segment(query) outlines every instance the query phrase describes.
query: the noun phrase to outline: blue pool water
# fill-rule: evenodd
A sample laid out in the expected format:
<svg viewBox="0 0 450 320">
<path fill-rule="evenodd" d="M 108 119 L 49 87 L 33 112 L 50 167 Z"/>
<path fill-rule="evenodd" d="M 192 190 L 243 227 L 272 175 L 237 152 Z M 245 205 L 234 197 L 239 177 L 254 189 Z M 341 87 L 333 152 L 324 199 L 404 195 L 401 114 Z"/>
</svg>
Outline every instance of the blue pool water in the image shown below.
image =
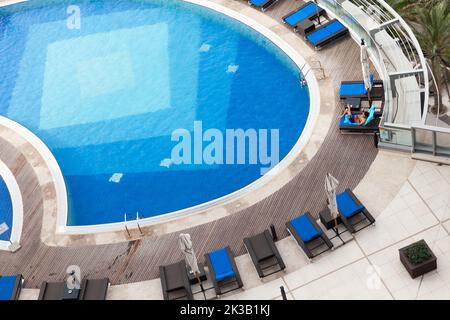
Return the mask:
<svg viewBox="0 0 450 320">
<path fill-rule="evenodd" d="M 308 89 L 299 85 L 300 71 L 288 57 L 268 40 L 245 25 L 210 10 L 176 0 L 164 1 L 149 0 L 133 1 L 43 1 L 35 0 L 0 8 L 0 113 L 24 125 L 42 139 L 54 154 L 61 168 L 67 186 L 69 203 L 68 225 L 90 225 L 123 221 L 125 213 L 131 221 L 139 211 L 142 217 L 150 217 L 201 204 L 238 190 L 260 178 L 262 165 L 249 164 L 231 165 L 184 164 L 176 165 L 167 161 L 178 142 L 171 141 L 172 131 L 181 128 L 193 131 L 195 121 L 202 121 L 203 131 L 213 127 L 223 132 L 227 129 L 279 129 L 279 160 L 286 156 L 301 135 L 309 113 Z M 77 5 L 80 11 L 80 29 L 73 28 L 73 10 L 68 14 L 68 5 Z"/>
<path fill-rule="evenodd" d="M 3 179 L 0 176 L 0 225 L 5 223 L 9 228 L 9 230 L 1 234 L 0 235 L 0 241 L 8 241 L 11 235 L 12 221 L 13 217 L 12 216 L 12 203 L 9 191 Z"/>
</svg>

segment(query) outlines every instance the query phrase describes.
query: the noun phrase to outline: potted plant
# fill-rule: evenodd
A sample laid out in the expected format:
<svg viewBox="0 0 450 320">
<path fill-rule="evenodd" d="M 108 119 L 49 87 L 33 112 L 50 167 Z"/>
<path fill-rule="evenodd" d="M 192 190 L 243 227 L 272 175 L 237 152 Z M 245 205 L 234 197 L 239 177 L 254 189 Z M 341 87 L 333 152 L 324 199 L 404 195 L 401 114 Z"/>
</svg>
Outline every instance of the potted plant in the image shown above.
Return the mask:
<svg viewBox="0 0 450 320">
<path fill-rule="evenodd" d="M 418 277 L 437 268 L 437 258 L 424 240 L 421 240 L 406 247 L 399 249 L 400 259 L 402 263 L 405 267 L 408 272 L 413 279 Z"/>
</svg>

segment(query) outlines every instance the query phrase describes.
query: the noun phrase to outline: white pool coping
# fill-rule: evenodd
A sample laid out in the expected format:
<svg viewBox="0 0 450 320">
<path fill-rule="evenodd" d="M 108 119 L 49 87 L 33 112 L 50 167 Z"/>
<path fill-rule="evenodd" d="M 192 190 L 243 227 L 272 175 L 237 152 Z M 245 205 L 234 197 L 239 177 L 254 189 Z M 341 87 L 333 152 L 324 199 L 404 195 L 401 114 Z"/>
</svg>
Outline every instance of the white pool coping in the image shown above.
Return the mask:
<svg viewBox="0 0 450 320">
<path fill-rule="evenodd" d="M 53 179 L 56 191 L 57 210 L 56 227 L 56 234 L 65 235 L 82 235 L 121 231 L 126 227 L 135 230 L 138 226 L 142 228 L 167 221 L 173 220 L 221 207 L 233 201 L 242 199 L 251 192 L 261 188 L 269 182 L 276 175 L 289 167 L 297 158 L 309 140 L 320 113 L 320 93 L 318 84 L 313 71 L 309 65 L 301 55 L 275 32 L 241 13 L 209 0 L 181 0 L 186 2 L 204 7 L 218 12 L 247 25 L 264 36 L 282 50 L 298 67 L 302 72 L 308 85 L 310 104 L 309 114 L 305 126 L 299 139 L 286 157 L 267 174 L 243 188 L 220 198 L 188 208 L 136 221 L 122 222 L 84 226 L 68 226 L 68 206 L 67 191 L 62 172 L 55 158 L 47 146 L 33 133 L 21 125 L 9 119 L 0 116 L 0 123 L 20 134 L 37 149 L 44 159 Z"/>
<path fill-rule="evenodd" d="M 6 164 L 0 161 L 0 176 L 5 183 L 11 198 L 12 206 L 12 226 L 8 226 L 11 228 L 11 232 L 10 241 L 4 241 L 0 240 L 0 250 L 7 251 L 11 251 L 10 249 L 11 243 L 15 244 L 19 244 L 21 238 L 23 222 L 23 204 L 22 197 L 19 186 L 13 174 L 10 170 Z"/>
<path fill-rule="evenodd" d="M 57 206 L 58 212 L 67 214 L 68 210 L 67 193 L 65 182 L 60 168 L 53 154 L 43 141 L 32 132 L 20 124 L 3 116 L 0 116 L 0 124 L 12 130 L 20 135 L 27 141 L 40 153 L 46 164 L 52 177 L 53 182 L 55 186 Z"/>
</svg>

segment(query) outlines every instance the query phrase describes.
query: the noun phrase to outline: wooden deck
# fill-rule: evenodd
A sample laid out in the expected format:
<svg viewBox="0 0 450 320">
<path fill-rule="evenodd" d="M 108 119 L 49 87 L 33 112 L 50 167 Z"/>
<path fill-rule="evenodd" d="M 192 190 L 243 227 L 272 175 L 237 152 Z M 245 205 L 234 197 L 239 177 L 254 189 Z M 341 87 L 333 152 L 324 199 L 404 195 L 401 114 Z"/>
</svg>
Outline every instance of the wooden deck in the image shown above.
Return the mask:
<svg viewBox="0 0 450 320">
<path fill-rule="evenodd" d="M 11 169 L 15 175 L 21 188 L 24 201 L 24 226 L 22 238 L 22 249 L 15 254 L 0 252 L 0 274 L 22 273 L 26 280 L 25 287 L 38 288 L 42 281 L 59 281 L 64 279 L 66 267 L 71 264 L 80 265 L 84 277 L 101 277 L 108 276 L 114 284 L 142 281 L 159 277 L 158 266 L 176 261 L 182 258 L 177 242 L 178 234 L 170 234 L 159 237 L 148 236 L 140 240 L 127 243 L 74 248 L 46 247 L 39 239 L 43 211 L 42 202 L 43 191 L 38 185 L 34 171 L 17 150 L 0 138 L 0 157 Z M 322 147 L 303 171 L 284 187 L 269 197 L 255 205 L 232 216 L 187 230 L 191 234 L 200 258 L 205 253 L 229 244 L 236 255 L 245 253 L 242 238 L 266 229 L 271 223 L 275 225 L 281 238 L 287 236 L 284 226 L 286 221 L 308 210 L 315 216 L 325 206 L 324 179 L 326 172 L 332 173 L 340 182 L 341 188 L 354 188 L 365 174 L 377 154 L 377 150 L 373 146 L 373 138 L 369 136 L 341 136 L 335 122 L 330 129 Z M 359 48 L 349 37 L 326 48 L 318 53 L 321 63 L 333 81 L 336 91 L 335 95 L 338 100 L 338 87 L 341 80 L 361 79 L 362 75 L 359 65 Z M 302 1 L 282 0 L 265 14 L 279 19 L 288 12 L 301 5 Z M 336 99 L 336 105 L 341 103 Z M 342 108 L 337 108 L 337 114 Z"/>
</svg>

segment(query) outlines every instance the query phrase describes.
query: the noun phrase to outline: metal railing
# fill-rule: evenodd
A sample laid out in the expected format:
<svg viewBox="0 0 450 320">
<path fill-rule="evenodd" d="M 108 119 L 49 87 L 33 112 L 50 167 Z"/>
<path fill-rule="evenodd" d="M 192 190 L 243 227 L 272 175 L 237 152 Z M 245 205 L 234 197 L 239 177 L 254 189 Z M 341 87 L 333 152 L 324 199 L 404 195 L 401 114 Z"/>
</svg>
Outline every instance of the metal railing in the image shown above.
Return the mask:
<svg viewBox="0 0 450 320">
<path fill-rule="evenodd" d="M 434 126 L 422 125 L 417 125 L 412 127 L 412 138 L 413 136 L 412 151 L 414 153 L 423 153 L 428 154 L 433 156 L 437 156 L 450 157 L 450 129 L 442 128 L 438 128 Z"/>
<path fill-rule="evenodd" d="M 320 0 L 321 5 L 349 27 L 353 36 L 365 40 L 371 59 L 384 83 L 385 93 L 385 100 L 380 132 L 380 145 L 400 149 L 412 149 L 412 140 L 411 125 L 423 123 L 424 110 L 428 108 L 429 92 L 429 85 L 427 64 L 419 44 L 412 30 L 396 11 L 391 8 L 387 3 L 382 0 Z"/>
</svg>

